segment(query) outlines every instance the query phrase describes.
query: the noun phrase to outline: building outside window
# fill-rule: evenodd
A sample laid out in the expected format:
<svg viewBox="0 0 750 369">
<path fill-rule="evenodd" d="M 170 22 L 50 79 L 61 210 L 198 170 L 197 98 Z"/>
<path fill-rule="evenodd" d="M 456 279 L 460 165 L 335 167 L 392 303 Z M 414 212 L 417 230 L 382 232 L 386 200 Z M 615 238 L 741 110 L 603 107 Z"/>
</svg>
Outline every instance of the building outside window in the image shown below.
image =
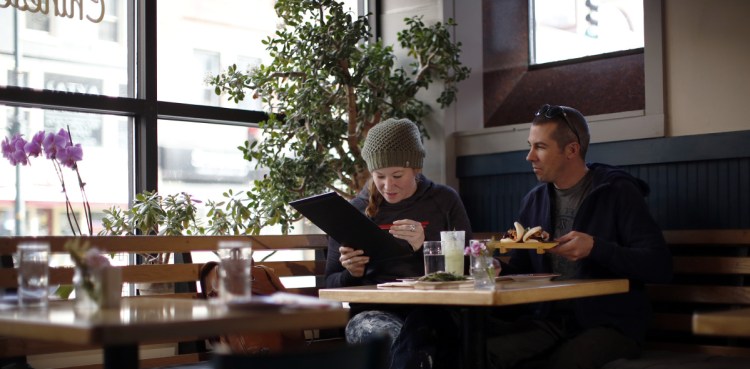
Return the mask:
<svg viewBox="0 0 750 369">
<path fill-rule="evenodd" d="M 119 6 L 121 2 L 120 0 L 106 0 L 105 4 L 106 4 L 103 18 L 99 30 L 98 35 L 100 40 L 116 42 L 119 40 L 120 27 L 123 26 L 123 22 L 119 22 L 120 15 L 125 9 Z"/>
<path fill-rule="evenodd" d="M 531 32 L 530 42 L 531 64 L 541 64 L 644 47 L 644 29 L 643 0 L 530 0 Z"/>
</svg>

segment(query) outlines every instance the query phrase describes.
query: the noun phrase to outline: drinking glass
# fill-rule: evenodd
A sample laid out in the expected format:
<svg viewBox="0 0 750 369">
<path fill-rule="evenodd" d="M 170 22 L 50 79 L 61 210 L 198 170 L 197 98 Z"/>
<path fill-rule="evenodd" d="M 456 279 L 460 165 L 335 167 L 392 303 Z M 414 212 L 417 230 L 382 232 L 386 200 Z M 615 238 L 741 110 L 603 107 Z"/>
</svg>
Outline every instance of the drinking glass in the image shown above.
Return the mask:
<svg viewBox="0 0 750 369">
<path fill-rule="evenodd" d="M 226 303 L 232 301 L 246 299 L 251 296 L 251 283 L 252 249 L 250 241 L 220 241 L 218 245 L 218 254 L 220 259 L 219 266 L 219 300 Z"/>
<path fill-rule="evenodd" d="M 464 275 L 464 259 L 465 231 L 441 231 L 440 234 L 443 247 L 443 252 L 445 256 L 445 271 L 458 275 Z"/>
<path fill-rule="evenodd" d="M 50 251 L 49 244 L 40 242 L 32 242 L 18 244 L 17 256 L 18 264 L 18 298 L 19 304 L 22 308 L 31 307 L 39 307 L 44 308 L 48 305 L 49 284 L 49 255 Z"/>
<path fill-rule="evenodd" d="M 445 256 L 443 253 L 442 241 L 425 241 L 423 245 L 423 249 L 425 270 L 425 275 L 433 273 L 440 271 L 445 271 Z"/>
</svg>

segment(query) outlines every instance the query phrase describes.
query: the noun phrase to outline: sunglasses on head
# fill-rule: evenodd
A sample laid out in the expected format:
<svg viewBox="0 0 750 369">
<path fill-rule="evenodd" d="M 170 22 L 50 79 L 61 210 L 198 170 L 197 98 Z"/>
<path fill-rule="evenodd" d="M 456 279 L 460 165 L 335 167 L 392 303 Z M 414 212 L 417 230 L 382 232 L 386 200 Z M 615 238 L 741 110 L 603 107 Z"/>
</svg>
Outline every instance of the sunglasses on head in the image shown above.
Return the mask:
<svg viewBox="0 0 750 369">
<path fill-rule="evenodd" d="M 566 123 L 569 129 L 573 132 L 576 137 L 578 143 L 581 144 L 580 137 L 578 132 L 575 126 L 571 123 L 567 117 L 566 111 L 564 107 L 560 106 L 546 104 L 540 108 L 535 115 L 538 116 L 543 116 L 549 119 L 557 117 L 562 117 Z"/>
</svg>

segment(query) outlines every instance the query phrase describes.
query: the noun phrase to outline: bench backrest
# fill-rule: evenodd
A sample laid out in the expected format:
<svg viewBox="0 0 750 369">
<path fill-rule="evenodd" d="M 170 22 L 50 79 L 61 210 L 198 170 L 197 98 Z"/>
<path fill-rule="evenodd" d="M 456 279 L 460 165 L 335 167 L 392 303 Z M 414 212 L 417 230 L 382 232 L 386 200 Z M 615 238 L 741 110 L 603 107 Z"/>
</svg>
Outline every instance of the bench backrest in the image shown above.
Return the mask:
<svg viewBox="0 0 750 369">
<path fill-rule="evenodd" d="M 327 237 L 323 235 L 264 235 L 260 236 L 98 236 L 82 238 L 104 252 L 111 253 L 173 253 L 178 254 L 196 251 L 215 251 L 219 240 L 238 239 L 251 240 L 254 250 L 284 250 L 309 251 L 313 256 L 304 260 L 284 260 L 270 261 L 259 263 L 273 268 L 280 277 L 295 276 L 313 276 L 316 281 L 314 286 L 303 288 L 294 288 L 290 291 L 310 295 L 317 295 L 317 288 L 321 287 L 325 264 L 324 251 L 327 247 Z M 162 265 L 133 265 L 123 266 L 123 282 L 128 283 L 197 282 L 199 275 L 200 263 L 179 263 Z M 0 237 L 0 256 L 10 256 L 15 252 L 18 244 L 31 240 L 49 242 L 52 254 L 67 254 L 63 245 L 74 237 L 50 236 L 48 237 Z M 73 276 L 73 268 L 69 267 L 56 267 L 50 269 L 50 285 L 70 284 Z M 4 268 L 0 270 L 0 287 L 17 287 L 15 268 Z M 176 296 L 193 297 L 191 293 L 176 294 Z"/>
<path fill-rule="evenodd" d="M 725 355 L 750 356 L 750 349 L 746 340 L 728 337 L 709 337 L 692 334 L 692 316 L 694 312 L 703 311 L 726 310 L 750 305 L 750 289 L 748 277 L 750 273 L 750 229 L 733 229 L 731 230 L 672 230 L 664 231 L 664 235 L 673 255 L 674 267 L 674 280 L 669 284 L 648 286 L 648 291 L 655 313 L 648 343 L 652 348 Z"/>
<path fill-rule="evenodd" d="M 191 262 L 190 253 L 194 251 L 215 251 L 220 240 L 249 240 L 255 250 L 273 250 L 280 251 L 289 250 L 302 251 L 307 257 L 300 258 L 296 254 L 294 260 L 287 260 L 283 258 L 284 253 L 278 252 L 269 261 L 258 263 L 273 268 L 280 277 L 312 277 L 313 282 L 311 286 L 289 288 L 288 292 L 317 296 L 318 289 L 324 287 L 325 251 L 327 247 L 327 235 L 263 235 L 261 236 L 98 236 L 81 238 L 101 250 L 108 253 L 142 254 L 147 253 L 172 253 L 181 255 L 184 261 L 176 264 L 144 265 L 133 265 L 121 266 L 124 283 L 179 283 L 185 288 L 167 294 L 167 297 L 192 298 L 196 296 L 195 290 L 202 264 Z M 88 348 L 79 346 L 54 344 L 34 341 L 0 337 L 0 357 L 8 357 L 78 350 Z M 45 236 L 43 237 L 0 237 L 0 256 L 7 260 L 15 253 L 18 244 L 29 241 L 49 242 L 52 254 L 68 254 L 63 245 L 75 237 L 63 236 Z M 71 284 L 74 272 L 72 267 L 50 267 L 50 285 L 60 285 Z M 0 288 L 17 288 L 17 273 L 15 268 L 0 268 Z"/>
</svg>

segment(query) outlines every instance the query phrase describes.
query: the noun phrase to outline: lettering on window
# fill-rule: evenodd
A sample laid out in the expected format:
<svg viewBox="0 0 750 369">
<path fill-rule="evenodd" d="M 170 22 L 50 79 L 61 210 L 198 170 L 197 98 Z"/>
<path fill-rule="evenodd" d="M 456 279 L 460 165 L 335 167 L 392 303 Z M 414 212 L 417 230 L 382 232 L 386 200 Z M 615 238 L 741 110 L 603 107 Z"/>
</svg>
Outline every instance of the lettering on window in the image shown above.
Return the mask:
<svg viewBox="0 0 750 369">
<path fill-rule="evenodd" d="M 95 23 L 100 23 L 104 18 L 106 6 L 105 5 L 105 0 L 53 0 L 54 9 L 50 9 L 50 0 L 44 0 L 31 1 L 25 0 L 0 0 L 0 8 L 14 8 L 20 11 L 24 11 L 32 13 L 39 13 L 47 15 L 53 10 L 54 16 L 72 19 L 77 15 L 79 20 L 83 20 L 85 12 L 85 18 L 89 21 Z M 86 8 L 84 13 L 84 3 Z"/>
</svg>

